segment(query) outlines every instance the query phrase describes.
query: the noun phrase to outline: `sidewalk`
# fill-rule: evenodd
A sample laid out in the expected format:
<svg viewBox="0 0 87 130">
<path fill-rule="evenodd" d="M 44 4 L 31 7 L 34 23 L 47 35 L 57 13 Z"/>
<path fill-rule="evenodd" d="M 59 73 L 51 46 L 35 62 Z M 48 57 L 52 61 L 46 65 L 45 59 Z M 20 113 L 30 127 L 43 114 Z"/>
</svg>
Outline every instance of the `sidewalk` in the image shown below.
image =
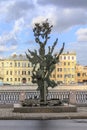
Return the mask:
<svg viewBox="0 0 87 130">
<path fill-rule="evenodd" d="M 47 120 L 51 120 L 62 119 L 87 119 L 87 107 L 78 107 L 78 108 L 77 112 L 73 113 L 14 113 L 12 108 L 0 108 L 0 120 L 45 120 L 43 119 Z"/>
</svg>

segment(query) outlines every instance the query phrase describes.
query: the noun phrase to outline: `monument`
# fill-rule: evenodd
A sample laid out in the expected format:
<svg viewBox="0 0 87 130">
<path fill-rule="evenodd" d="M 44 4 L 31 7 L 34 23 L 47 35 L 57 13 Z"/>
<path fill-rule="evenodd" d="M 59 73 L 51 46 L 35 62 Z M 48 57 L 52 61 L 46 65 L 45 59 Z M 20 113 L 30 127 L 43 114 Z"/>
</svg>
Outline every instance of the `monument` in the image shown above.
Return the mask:
<svg viewBox="0 0 87 130">
<path fill-rule="evenodd" d="M 51 74 L 55 68 L 55 64 L 59 62 L 59 57 L 61 54 L 64 48 L 64 42 L 62 47 L 61 49 L 57 55 L 53 55 L 53 52 L 56 45 L 58 41 L 58 39 L 56 39 L 52 46 L 53 47 L 49 46 L 48 47 L 48 51 L 46 54 L 46 47 L 48 46 L 46 46 L 50 38 L 50 35 L 53 25 L 50 25 L 48 21 L 49 20 L 47 20 L 42 23 L 36 23 L 33 29 L 35 40 L 36 44 L 40 45 L 39 46 L 39 50 L 37 51 L 38 50 L 31 51 L 28 49 L 29 54 L 26 53 L 26 55 L 29 60 L 33 65 L 34 67 L 33 66 L 32 77 L 32 83 L 36 83 L 38 85 L 38 89 L 40 92 L 40 104 L 42 105 L 46 104 L 46 99 L 48 91 L 48 87 L 52 87 L 52 88 L 56 86 L 58 84 L 55 81 L 50 79 Z"/>
<path fill-rule="evenodd" d="M 53 79 L 52 81 L 50 77 L 55 68 L 55 64 L 59 62 L 59 57 L 63 51 L 64 49 L 64 42 L 58 54 L 54 55 L 53 54 L 54 49 L 57 44 L 58 40 L 59 39 L 56 39 L 52 46 L 48 46 L 48 53 L 46 50 L 47 44 L 50 38 L 50 34 L 53 26 L 49 24 L 48 20 L 47 20 L 42 23 L 36 23 L 33 30 L 35 38 L 35 43 L 39 45 L 39 50 L 36 50 L 32 51 L 28 49 L 28 52 L 30 53 L 26 53 L 26 55 L 30 63 L 31 62 L 33 64 L 32 79 L 32 83 L 34 83 L 38 85 L 38 89 L 40 92 L 40 96 L 39 101 L 35 96 L 35 99 L 26 99 L 19 105 L 14 107 L 14 112 L 20 112 L 27 113 L 25 112 L 34 113 L 49 113 L 66 112 L 74 112 L 76 111 L 76 107 L 74 106 L 68 106 L 70 105 L 65 106 L 61 105 L 61 101 L 58 99 L 51 100 L 47 100 L 48 88 L 49 87 L 50 87 L 54 88 L 57 84 Z M 20 106 L 21 105 L 23 106 Z"/>
</svg>

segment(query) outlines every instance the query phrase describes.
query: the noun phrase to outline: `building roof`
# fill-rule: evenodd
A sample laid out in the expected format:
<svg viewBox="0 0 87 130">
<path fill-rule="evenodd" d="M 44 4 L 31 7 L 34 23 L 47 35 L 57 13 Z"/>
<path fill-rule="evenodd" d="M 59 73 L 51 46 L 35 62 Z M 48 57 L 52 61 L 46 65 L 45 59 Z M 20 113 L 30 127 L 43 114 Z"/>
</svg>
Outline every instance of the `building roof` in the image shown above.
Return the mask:
<svg viewBox="0 0 87 130">
<path fill-rule="evenodd" d="M 12 60 L 23 61 L 28 60 L 26 56 L 27 55 L 21 55 L 23 54 L 18 55 L 14 54 L 15 55 L 10 56 L 7 58 L 4 59 L 7 60 Z"/>
</svg>

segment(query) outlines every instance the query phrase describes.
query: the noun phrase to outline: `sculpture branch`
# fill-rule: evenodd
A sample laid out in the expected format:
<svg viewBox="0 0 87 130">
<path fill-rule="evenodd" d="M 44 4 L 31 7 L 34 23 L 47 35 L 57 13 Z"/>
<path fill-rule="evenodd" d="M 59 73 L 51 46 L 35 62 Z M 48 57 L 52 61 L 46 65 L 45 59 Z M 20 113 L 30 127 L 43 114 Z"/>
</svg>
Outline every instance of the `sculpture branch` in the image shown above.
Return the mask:
<svg viewBox="0 0 87 130">
<path fill-rule="evenodd" d="M 57 43 L 58 39 L 57 38 L 53 45 L 51 50 L 51 54 L 52 54 L 55 47 Z"/>
<path fill-rule="evenodd" d="M 41 24 L 40 23 L 36 23 L 34 28 L 33 30 L 35 38 L 36 43 L 39 45 L 39 51 L 38 49 L 39 54 L 35 49 L 34 52 L 29 50 L 28 48 L 28 50 L 29 54 L 26 53 L 26 55 L 30 62 L 32 62 L 33 65 L 34 63 L 32 74 L 32 81 L 33 83 L 37 83 L 39 91 L 40 91 L 40 100 L 41 104 L 43 101 L 45 104 L 46 100 L 46 95 L 48 91 L 48 87 L 50 86 L 51 87 L 55 87 L 57 85 L 54 80 L 51 80 L 50 78 L 51 74 L 54 70 L 55 69 L 55 65 L 58 61 L 59 63 L 59 57 L 63 51 L 64 49 L 64 42 L 62 48 L 60 50 L 59 54 L 55 56 L 52 55 L 53 52 L 56 45 L 57 45 L 58 40 L 57 38 L 55 42 L 54 42 L 52 47 L 49 46 L 48 48 L 48 52 L 49 53 L 45 54 L 45 48 L 50 37 L 50 35 L 53 25 L 50 25 L 48 21 L 47 19 L 46 21 Z"/>
</svg>

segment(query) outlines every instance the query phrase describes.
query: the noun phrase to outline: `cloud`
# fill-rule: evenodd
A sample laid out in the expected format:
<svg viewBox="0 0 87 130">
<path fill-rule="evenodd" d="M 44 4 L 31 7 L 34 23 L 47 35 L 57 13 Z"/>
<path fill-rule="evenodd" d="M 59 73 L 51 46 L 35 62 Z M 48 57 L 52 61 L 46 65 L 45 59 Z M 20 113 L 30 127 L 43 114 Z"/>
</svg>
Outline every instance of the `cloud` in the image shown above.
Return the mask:
<svg viewBox="0 0 87 130">
<path fill-rule="evenodd" d="M 6 18 L 6 14 L 8 10 L 8 6 L 13 2 L 5 2 L 1 1 L 0 4 L 0 20 L 5 19 Z"/>
<path fill-rule="evenodd" d="M 29 11 L 30 13 L 30 10 L 33 10 L 34 6 L 33 4 L 28 2 L 29 1 L 24 2 L 26 1 L 14 1 L 13 3 L 9 4 L 10 5 L 6 8 L 8 9 L 7 12 L 7 20 L 16 20 L 22 17 L 25 17 L 26 16 Z"/>
<path fill-rule="evenodd" d="M 32 19 L 32 25 L 33 27 L 35 23 L 41 23 L 46 20 L 46 18 L 42 16 L 39 16 Z"/>
<path fill-rule="evenodd" d="M 19 40 L 18 35 L 22 30 L 24 25 L 24 20 L 22 19 L 18 19 L 20 20 L 15 21 L 15 23 L 12 30 L 8 32 L 3 33 L 0 37 L 0 42 L 1 50 L 0 51 L 6 51 L 11 50 L 9 51 L 16 49 L 17 47 L 17 45 L 19 41 L 18 38 Z M 9 48 L 9 49 L 8 50 L 8 48 Z"/>
<path fill-rule="evenodd" d="M 0 34 L 0 46 L 1 52 L 10 52 L 10 50 L 15 50 L 13 51 L 19 53 L 19 51 L 26 51 L 23 49 L 27 49 L 28 47 L 32 48 L 33 49 L 35 48 L 35 44 L 32 43 L 34 43 L 31 32 L 32 25 L 36 22 L 40 22 L 46 20 L 48 17 L 49 22 L 54 26 L 52 30 L 52 31 L 55 30 L 57 35 L 57 33 L 61 33 L 73 28 L 74 27 L 83 25 L 87 25 L 87 0 L 63 0 L 20 0 L 1 0 L 0 2 L 0 27 L 1 25 Z M 83 48 L 82 46 L 84 41 L 87 41 L 86 35 L 87 31 L 87 29 L 81 28 L 76 31 L 77 39 L 76 44 L 72 44 L 71 47 L 73 49 L 77 49 L 78 54 L 81 50 L 81 53 L 85 53 L 81 49 L 81 47 L 84 51 L 84 48 L 87 48 L 85 44 L 84 44 Z M 24 47 L 24 41 L 29 41 L 29 47 L 26 43 L 26 47 Z M 24 35 L 28 32 L 29 37 Z M 79 40 L 82 44 L 80 46 L 79 42 Z M 4 23 L 3 26 L 1 23 Z M 29 28 L 29 32 L 27 31 Z M 8 23 L 8 28 L 7 26 Z M 85 50 L 86 53 L 86 49 Z"/>
<path fill-rule="evenodd" d="M 18 0 L 12 0 L 14 1 L 2 2 L 6 4 L 1 4 L 0 8 L 1 12 L 0 14 L 9 22 L 18 20 L 22 18 L 23 20 L 24 18 L 25 25 L 28 27 L 30 27 L 32 21 L 33 24 L 36 20 L 37 19 L 41 20 L 41 16 L 43 20 L 44 19 L 48 18 L 54 26 L 54 29 L 58 32 L 66 31 L 66 30 L 70 29 L 74 26 L 87 24 L 87 12 L 85 7 L 87 4 L 87 0 L 84 0 L 84 2 L 81 0 L 77 1 L 67 0 L 66 2 L 63 0 L 60 1 L 56 0 L 45 1 L 39 0 L 35 3 L 34 1 L 36 0 L 33 0 L 30 2 L 27 0 L 26 1 L 22 0 L 16 1 Z M 73 7 L 75 6 L 80 7 L 80 5 L 83 6 L 83 8 L 71 8 L 73 5 Z M 42 5 L 44 4 L 46 5 L 45 7 Z M 48 5 L 52 4 L 51 5 L 51 6 Z M 55 5 L 57 6 L 52 6 Z M 4 12 L 4 15 L 2 15 L 3 14 Z M 42 4 L 40 3 L 44 3 Z M 38 3 L 40 4 L 37 4 Z M 66 8 L 67 7 L 69 8 Z"/>
<path fill-rule="evenodd" d="M 38 4 L 45 5 L 53 5 L 61 7 L 65 8 L 63 7 L 68 8 L 87 8 L 87 0 L 82 0 L 84 1 L 80 0 L 65 0 L 67 1 L 63 0 L 37 0 Z"/>
<path fill-rule="evenodd" d="M 15 44 L 14 46 L 14 44 L 10 46 L 9 50 L 12 51 L 16 49 L 17 49 L 17 45 Z"/>
<path fill-rule="evenodd" d="M 49 17 L 49 13 L 48 15 L 44 17 L 45 16 L 38 16 L 32 19 L 32 23 L 31 24 L 33 28 L 36 22 L 37 23 L 42 23 L 48 19 L 49 23 L 53 25 L 55 25 L 55 21 L 56 20 L 52 21 L 52 13 Z"/>
<path fill-rule="evenodd" d="M 16 55 L 18 54 L 15 52 L 14 51 L 11 55 L 11 56 Z"/>
<path fill-rule="evenodd" d="M 25 17 L 30 13 L 31 14 L 34 9 L 34 4 L 33 0 L 31 0 L 31 2 L 27 0 L 26 1 L 24 0 L 10 0 L 6 1 L 8 0 L 4 1 L 3 0 L 1 1 L 0 2 L 0 18 L 2 21 L 2 18 L 6 20 L 8 22 L 9 22 L 19 19 L 23 17 Z"/>
<path fill-rule="evenodd" d="M 12 32 L 14 34 L 21 31 L 24 27 L 24 25 L 25 23 L 23 18 L 19 18 L 21 19 L 16 20 L 14 24 L 14 26 Z"/>
<path fill-rule="evenodd" d="M 16 37 L 11 34 L 11 31 L 10 33 L 6 33 L 1 36 L 0 37 L 0 45 L 3 45 L 8 44 L 6 43 L 12 40 L 16 40 Z"/>
<path fill-rule="evenodd" d="M 66 0 L 68 1 L 62 0 L 39 0 L 37 1 L 39 6 L 41 6 L 42 10 L 43 10 L 44 7 L 45 9 L 44 17 L 50 16 L 52 22 L 53 20 L 54 22 L 54 26 L 56 31 L 60 33 L 60 32 L 67 31 L 69 29 L 70 29 L 75 26 L 82 25 L 86 25 L 87 23 L 87 8 L 86 10 L 87 4 L 87 0 L 81 1 L 83 0 Z M 46 12 L 47 11 L 49 12 Z"/>
<path fill-rule="evenodd" d="M 5 45 L 0 45 L 0 53 L 5 52 L 12 51 L 16 49 L 17 49 L 17 45 L 12 45 L 9 47 Z"/>
<path fill-rule="evenodd" d="M 7 50 L 6 46 L 2 45 L 0 45 L 0 53 L 6 51 L 7 51 Z"/>
<path fill-rule="evenodd" d="M 32 46 L 35 42 L 35 40 L 29 40 L 24 43 L 28 44 L 32 44 Z"/>
<path fill-rule="evenodd" d="M 80 28 L 75 32 L 77 33 L 75 33 L 77 37 L 77 41 L 75 42 L 68 43 L 66 47 L 65 46 L 65 51 L 72 51 L 76 52 L 77 58 L 77 63 L 84 65 L 87 65 L 87 61 L 86 56 L 87 58 L 87 42 L 86 44 L 87 40 L 87 28 Z"/>
<path fill-rule="evenodd" d="M 47 9 L 48 13 L 46 12 L 45 11 L 44 15 L 40 15 L 36 17 L 33 18 L 32 23 L 39 22 L 40 22 L 48 18 L 50 22 L 54 25 L 54 30 L 55 30 L 60 33 L 61 32 L 65 31 L 72 28 L 72 27 L 80 25 L 86 25 L 87 23 L 87 13 L 80 9 L 61 9 L 57 11 L 57 8 L 52 9 L 49 7 L 48 11 Z"/>
<path fill-rule="evenodd" d="M 87 42 L 87 28 L 81 28 L 76 31 L 77 39 L 79 42 Z"/>
<path fill-rule="evenodd" d="M 44 7 L 45 6 L 38 6 L 37 12 L 37 16 L 36 14 L 34 18 L 33 16 L 32 22 L 41 21 L 48 18 L 54 26 L 54 30 L 55 30 L 60 33 L 64 31 L 68 31 L 66 30 L 70 29 L 75 26 L 87 24 L 87 13 L 86 9 L 76 8 L 59 8 L 59 6 L 53 7 L 55 6 L 49 6 L 49 4 Z M 45 7 L 45 11 L 44 9 Z"/>
<path fill-rule="evenodd" d="M 65 10 L 61 10 L 57 13 L 58 15 L 58 17 L 56 19 L 56 26 L 57 30 L 61 31 L 59 32 L 66 31 L 68 29 L 72 28 L 74 26 L 87 24 L 87 19 L 86 21 L 87 17 L 86 13 L 83 12 L 85 11 L 78 9 L 63 9 Z"/>
</svg>

